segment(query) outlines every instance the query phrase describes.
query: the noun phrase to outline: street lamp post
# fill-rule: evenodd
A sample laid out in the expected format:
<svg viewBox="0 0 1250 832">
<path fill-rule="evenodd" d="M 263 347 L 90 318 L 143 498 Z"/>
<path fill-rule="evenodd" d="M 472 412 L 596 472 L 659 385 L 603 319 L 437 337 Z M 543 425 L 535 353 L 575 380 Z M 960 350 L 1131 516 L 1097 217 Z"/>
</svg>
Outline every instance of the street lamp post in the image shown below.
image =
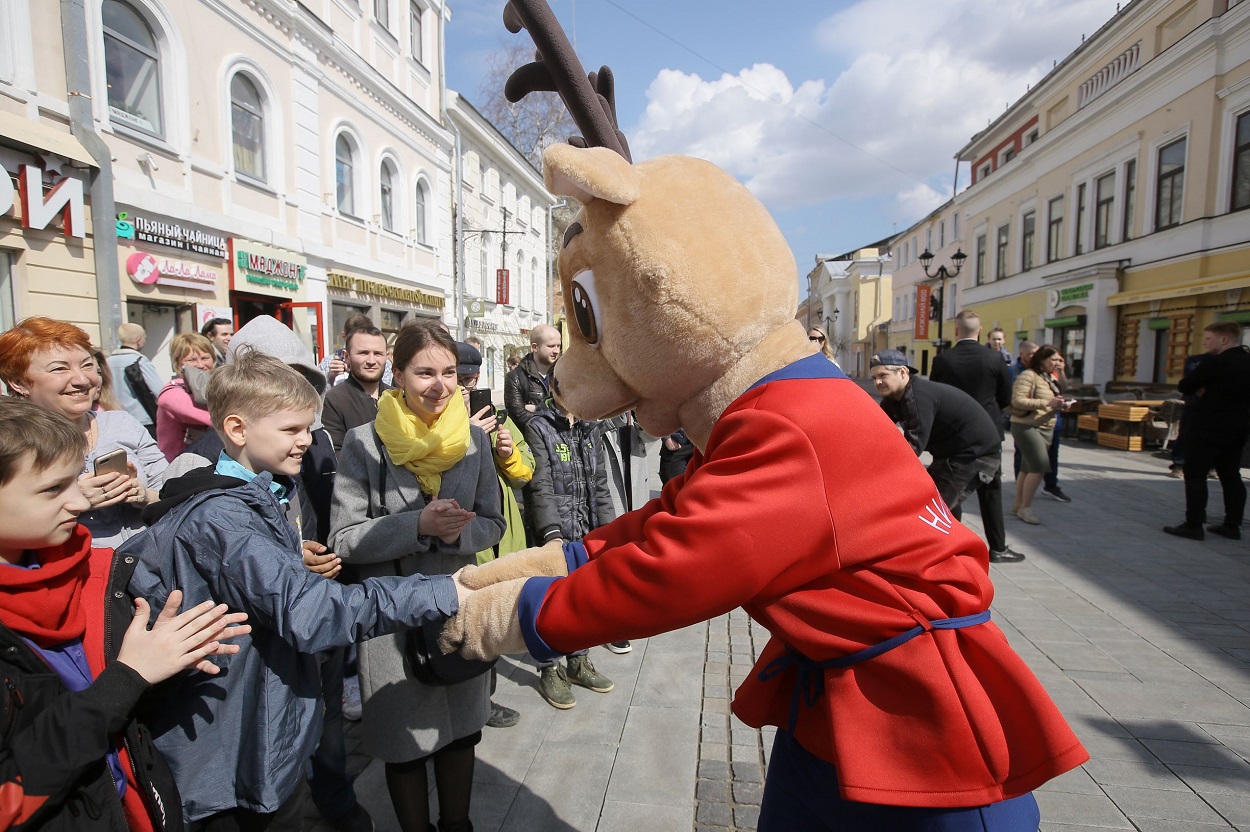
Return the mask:
<svg viewBox="0 0 1250 832">
<path fill-rule="evenodd" d="M 936 344 L 936 350 L 939 355 L 946 346 L 943 336 L 943 323 L 945 315 L 944 294 L 946 280 L 958 276 L 967 257 L 960 248 L 950 259 L 954 267 L 954 272 L 949 272 L 944 264 L 939 266 L 935 274 L 930 272 L 930 268 L 935 256 L 927 249 L 918 257 L 927 278 L 940 280 L 935 305 L 937 310 L 938 328 L 938 340 Z"/>
</svg>

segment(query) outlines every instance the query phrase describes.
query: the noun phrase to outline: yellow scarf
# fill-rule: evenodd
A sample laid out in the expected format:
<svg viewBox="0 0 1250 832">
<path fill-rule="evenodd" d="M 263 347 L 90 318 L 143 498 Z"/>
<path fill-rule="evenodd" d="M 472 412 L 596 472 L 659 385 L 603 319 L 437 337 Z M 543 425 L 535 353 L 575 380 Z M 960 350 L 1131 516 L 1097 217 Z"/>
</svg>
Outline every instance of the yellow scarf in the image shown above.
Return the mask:
<svg viewBox="0 0 1250 832">
<path fill-rule="evenodd" d="M 427 426 L 407 405 L 401 389 L 394 388 L 384 392 L 380 398 L 375 426 L 393 464 L 403 466 L 415 475 L 423 491 L 437 497 L 441 486 L 441 474 L 465 457 L 470 443 L 469 416 L 467 408 L 458 390 L 453 391 L 446 407 L 432 426 Z"/>
</svg>

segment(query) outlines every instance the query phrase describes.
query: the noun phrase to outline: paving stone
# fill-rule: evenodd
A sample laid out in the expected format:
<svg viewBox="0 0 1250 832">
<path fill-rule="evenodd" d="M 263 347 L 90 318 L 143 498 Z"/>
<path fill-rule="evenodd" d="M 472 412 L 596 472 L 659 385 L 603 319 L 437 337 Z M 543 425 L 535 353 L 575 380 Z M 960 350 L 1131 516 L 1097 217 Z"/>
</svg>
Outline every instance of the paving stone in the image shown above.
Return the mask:
<svg viewBox="0 0 1250 832">
<path fill-rule="evenodd" d="M 597 825 L 594 829 L 598 832 L 636 832 L 640 829 L 657 830 L 690 830 L 696 821 L 693 805 L 685 807 L 656 806 L 647 804 L 622 802 L 609 800 L 604 803 L 603 810 Z"/>
<path fill-rule="evenodd" d="M 1210 768 L 1174 765 L 1169 767 L 1194 791 L 1206 799 L 1216 794 L 1235 794 L 1250 795 L 1250 766 L 1239 769 L 1221 768 Z"/>
<path fill-rule="evenodd" d="M 623 802 L 643 802 L 654 805 L 679 806 L 687 805 L 694 790 L 697 765 L 699 714 L 693 709 L 643 707 L 635 705 L 631 709 L 620 744 L 615 753 L 615 760 L 607 790 L 607 798 Z"/>
<path fill-rule="evenodd" d="M 695 797 L 700 801 L 707 801 L 728 803 L 730 799 L 730 790 L 728 781 L 700 779 L 697 784 Z"/>
<path fill-rule="evenodd" d="M 699 778 L 726 780 L 730 779 L 730 768 L 727 762 L 710 760 L 699 760 L 697 773 Z"/>
<path fill-rule="evenodd" d="M 1107 786 L 1106 793 L 1129 818 L 1135 821 L 1139 818 L 1152 818 L 1203 823 L 1219 823 L 1223 821 L 1220 815 L 1199 796 L 1191 794 L 1171 794 L 1147 788 L 1136 788 L 1124 786 Z"/>
<path fill-rule="evenodd" d="M 1206 801 L 1226 820 L 1241 827 L 1250 827 L 1250 792 L 1243 788 L 1239 794 L 1215 794 L 1205 795 Z"/>
<path fill-rule="evenodd" d="M 700 823 L 716 826 L 725 827 L 731 826 L 733 821 L 732 812 L 728 804 L 724 803 L 702 802 L 697 805 L 696 820 Z"/>
<path fill-rule="evenodd" d="M 759 807 L 745 806 L 736 806 L 733 813 L 736 828 L 743 830 L 753 830 L 757 828 L 760 811 Z"/>
<path fill-rule="evenodd" d="M 759 805 L 761 801 L 762 797 L 763 788 L 761 784 L 748 782 L 735 782 L 733 785 L 732 795 L 735 802 L 741 804 L 748 804 Z"/>
<path fill-rule="evenodd" d="M 1037 791 L 1035 795 L 1041 812 L 1042 819 L 1049 824 L 1084 824 L 1106 829 L 1133 829 L 1133 826 L 1111 799 L 1105 794 L 1092 795 Z"/>
<path fill-rule="evenodd" d="M 1230 830 L 1235 828 L 1223 820 L 1217 823 L 1203 823 L 1143 817 L 1134 817 L 1133 822 L 1140 832 L 1219 832 L 1219 830 Z"/>
<path fill-rule="evenodd" d="M 732 766 L 733 778 L 735 782 L 739 781 L 757 783 L 763 783 L 762 773 L 759 765 L 754 763 L 744 763 L 734 762 Z"/>
<path fill-rule="evenodd" d="M 1243 769 L 1246 763 L 1241 757 L 1223 745 L 1199 742 L 1178 742 L 1167 740 L 1142 740 L 1143 744 L 1164 763 L 1192 766 Z"/>
<path fill-rule="evenodd" d="M 714 761 L 728 762 L 729 748 L 727 744 L 713 743 L 700 743 L 699 760 Z"/>
<path fill-rule="evenodd" d="M 1096 759 L 1086 763 L 1084 768 L 1094 781 L 1102 786 L 1117 785 L 1176 791 L 1189 792 L 1189 787 L 1163 764 L 1151 762 Z"/>
</svg>

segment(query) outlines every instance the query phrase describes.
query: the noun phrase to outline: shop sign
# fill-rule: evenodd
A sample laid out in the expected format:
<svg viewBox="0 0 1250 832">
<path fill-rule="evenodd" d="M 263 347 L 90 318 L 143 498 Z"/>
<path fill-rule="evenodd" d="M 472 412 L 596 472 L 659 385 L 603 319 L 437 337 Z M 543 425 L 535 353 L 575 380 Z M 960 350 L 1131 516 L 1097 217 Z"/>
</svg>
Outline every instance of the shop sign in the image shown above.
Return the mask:
<svg viewBox="0 0 1250 832">
<path fill-rule="evenodd" d="M 1082 304 L 1088 301 L 1090 295 L 1094 288 L 1093 282 L 1082 285 L 1053 289 L 1048 292 L 1049 307 L 1053 309 L 1072 304 Z"/>
<path fill-rule="evenodd" d="M 510 293 L 509 269 L 497 269 L 496 303 L 505 305 L 509 305 Z"/>
<path fill-rule="evenodd" d="M 148 252 L 135 251 L 128 256 L 126 262 L 126 272 L 136 284 L 170 286 L 205 291 L 215 291 L 219 275 L 217 271 L 191 262 L 156 256 Z"/>
<path fill-rule="evenodd" d="M 297 292 L 305 280 L 307 267 L 306 262 L 292 253 L 234 238 L 232 264 L 235 288 L 239 289 L 240 280 L 254 286 Z"/>
<path fill-rule="evenodd" d="M 929 328 L 932 287 L 926 284 L 917 285 L 915 314 L 914 321 L 914 339 L 919 340 L 927 340 L 929 336 Z"/>
<path fill-rule="evenodd" d="M 209 256 L 224 260 L 228 255 L 228 246 L 226 237 L 199 227 L 163 219 L 154 219 L 133 211 L 125 211 L 117 213 L 116 232 L 119 239 L 126 239 Z"/>
<path fill-rule="evenodd" d="M 470 327 L 481 332 L 511 335 L 516 335 L 516 330 L 512 328 L 479 318 L 470 318 L 465 322 Z"/>
<path fill-rule="evenodd" d="M 486 313 L 486 300 L 476 298 L 467 300 L 465 306 L 465 310 L 466 317 L 475 318 L 482 318 Z"/>
<path fill-rule="evenodd" d="M 211 320 L 216 319 L 224 319 L 233 321 L 234 317 L 234 311 L 229 307 L 219 307 L 201 304 L 195 304 L 196 326 L 196 330 L 199 331 Z"/>
<path fill-rule="evenodd" d="M 62 217 L 65 236 L 85 238 L 85 198 L 82 180 L 71 177 L 62 177 L 45 195 L 43 191 L 43 169 L 30 165 L 20 165 L 17 176 L 18 184 L 16 192 L 8 174 L 0 175 L 0 216 L 8 214 L 20 200 L 21 210 L 21 225 L 32 230 L 45 230 L 59 212 Z"/>
<path fill-rule="evenodd" d="M 368 295 L 390 300 L 403 301 L 418 305 L 440 309 L 445 306 L 445 300 L 443 296 L 419 290 L 353 277 L 340 273 L 331 272 L 327 276 L 327 288 L 344 291 L 354 291 L 359 295 Z"/>
</svg>

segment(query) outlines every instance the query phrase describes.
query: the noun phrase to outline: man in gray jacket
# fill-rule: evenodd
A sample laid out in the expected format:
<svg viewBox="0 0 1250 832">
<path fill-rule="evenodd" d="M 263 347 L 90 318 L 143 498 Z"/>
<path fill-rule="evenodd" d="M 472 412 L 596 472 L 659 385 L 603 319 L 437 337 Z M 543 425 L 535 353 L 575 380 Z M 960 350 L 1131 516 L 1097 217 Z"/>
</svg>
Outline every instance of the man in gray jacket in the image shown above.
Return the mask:
<svg viewBox="0 0 1250 832">
<path fill-rule="evenodd" d="M 153 364 L 141 351 L 146 343 L 146 330 L 136 323 L 124 323 L 118 329 L 118 339 L 121 346 L 108 356 L 107 363 L 114 380 L 114 390 L 122 407 L 155 437 L 155 421 L 156 399 L 165 385 Z M 132 380 L 133 372 L 127 376 L 127 371 L 132 365 L 137 367 L 144 386 L 137 390 Z"/>
</svg>

